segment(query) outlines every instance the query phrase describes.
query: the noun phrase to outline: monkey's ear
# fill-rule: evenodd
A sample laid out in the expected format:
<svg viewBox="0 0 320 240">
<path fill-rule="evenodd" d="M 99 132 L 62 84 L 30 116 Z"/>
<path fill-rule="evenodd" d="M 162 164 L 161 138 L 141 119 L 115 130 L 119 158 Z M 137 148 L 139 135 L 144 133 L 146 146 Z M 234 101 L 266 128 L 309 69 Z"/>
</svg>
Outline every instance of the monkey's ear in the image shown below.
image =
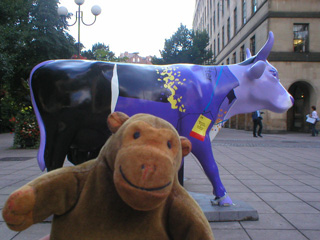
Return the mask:
<svg viewBox="0 0 320 240">
<path fill-rule="evenodd" d="M 192 145 L 190 141 L 185 137 L 180 136 L 181 145 L 182 149 L 182 153 L 183 157 L 187 156 L 191 151 L 192 147 Z"/>
<path fill-rule="evenodd" d="M 108 127 L 112 133 L 116 133 L 118 129 L 122 126 L 123 123 L 129 119 L 129 116 L 124 113 L 120 112 L 112 112 L 108 117 L 107 121 Z"/>
</svg>

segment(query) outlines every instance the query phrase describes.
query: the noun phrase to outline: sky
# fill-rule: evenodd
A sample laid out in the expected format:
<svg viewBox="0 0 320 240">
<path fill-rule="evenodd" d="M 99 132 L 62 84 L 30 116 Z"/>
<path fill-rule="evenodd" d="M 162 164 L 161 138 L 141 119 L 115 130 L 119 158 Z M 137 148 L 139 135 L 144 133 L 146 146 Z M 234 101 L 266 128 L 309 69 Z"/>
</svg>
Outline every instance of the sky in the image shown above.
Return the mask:
<svg viewBox="0 0 320 240">
<path fill-rule="evenodd" d="M 92 45 L 99 42 L 109 45 L 110 49 L 118 56 L 125 51 L 131 52 L 139 52 L 139 55 L 144 57 L 150 55 L 160 57 L 159 49 L 163 51 L 165 39 L 169 39 L 177 30 L 181 23 L 191 30 L 195 5 L 195 0 L 85 0 L 84 4 L 80 6 L 83 13 L 83 19 L 85 23 L 89 24 L 94 21 L 94 17 L 91 12 L 91 7 L 98 4 L 102 10 L 96 21 L 93 25 L 88 27 L 81 23 L 80 32 L 80 42 L 85 46 L 87 50 L 91 49 Z M 67 7 L 68 11 L 75 14 L 78 9 L 78 5 L 72 0 L 60 0 L 59 6 L 63 6 Z M 78 41 L 78 24 L 69 27 L 69 33 Z M 68 21 L 71 25 L 75 20 L 75 16 Z"/>
</svg>

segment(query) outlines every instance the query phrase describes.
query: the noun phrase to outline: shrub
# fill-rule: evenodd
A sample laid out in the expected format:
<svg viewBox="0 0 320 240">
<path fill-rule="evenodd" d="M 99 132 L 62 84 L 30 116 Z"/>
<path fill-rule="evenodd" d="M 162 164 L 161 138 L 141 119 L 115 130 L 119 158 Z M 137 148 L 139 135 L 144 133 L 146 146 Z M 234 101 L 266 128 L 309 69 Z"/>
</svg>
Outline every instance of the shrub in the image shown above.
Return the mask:
<svg viewBox="0 0 320 240">
<path fill-rule="evenodd" d="M 17 115 L 15 119 L 11 119 L 11 121 L 15 121 L 14 136 L 14 147 L 28 148 L 32 148 L 38 147 L 39 143 L 39 138 L 40 132 L 37 124 L 36 117 L 31 106 L 25 106 L 27 107 L 23 107 Z"/>
</svg>

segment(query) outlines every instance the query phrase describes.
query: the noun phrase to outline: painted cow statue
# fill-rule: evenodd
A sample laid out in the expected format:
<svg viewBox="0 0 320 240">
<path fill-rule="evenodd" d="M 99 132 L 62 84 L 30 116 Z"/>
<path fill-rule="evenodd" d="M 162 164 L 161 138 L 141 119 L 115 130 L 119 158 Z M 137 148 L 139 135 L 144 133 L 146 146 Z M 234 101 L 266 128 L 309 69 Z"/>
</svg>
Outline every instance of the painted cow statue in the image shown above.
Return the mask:
<svg viewBox="0 0 320 240">
<path fill-rule="evenodd" d="M 97 155 L 100 149 L 111 134 L 107 127 L 106 120 L 109 114 L 114 111 L 122 111 L 130 116 L 138 113 L 148 113 L 162 118 L 173 124 L 181 136 L 187 136 L 192 144 L 192 153 L 199 161 L 212 184 L 216 202 L 221 205 L 229 205 L 233 203 L 228 195 L 220 179 L 218 168 L 213 156 L 210 137 L 211 130 L 233 115 L 252 112 L 261 109 L 266 109 L 279 113 L 286 111 L 293 105 L 293 99 L 284 87 L 280 84 L 277 70 L 266 60 L 272 48 L 275 39 L 271 31 L 267 42 L 257 55 L 253 56 L 248 55 L 245 61 L 235 65 L 217 66 L 205 66 L 182 64 L 157 66 L 77 60 L 55 60 L 43 62 L 35 67 L 31 73 L 30 80 L 31 95 L 41 134 L 41 138 L 38 156 L 38 162 L 41 169 L 51 170 L 62 167 L 66 156 L 70 156 L 69 160 L 76 164 L 80 163 Z"/>
</svg>

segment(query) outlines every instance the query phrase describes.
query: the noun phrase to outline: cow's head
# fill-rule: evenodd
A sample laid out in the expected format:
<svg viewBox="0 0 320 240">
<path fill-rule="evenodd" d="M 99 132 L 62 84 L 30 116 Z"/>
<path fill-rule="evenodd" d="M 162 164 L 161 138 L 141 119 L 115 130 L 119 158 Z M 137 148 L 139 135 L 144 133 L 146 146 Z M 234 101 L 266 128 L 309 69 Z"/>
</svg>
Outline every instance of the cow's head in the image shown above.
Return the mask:
<svg viewBox="0 0 320 240">
<path fill-rule="evenodd" d="M 269 32 L 268 40 L 261 50 L 255 56 L 251 56 L 250 51 L 247 49 L 247 59 L 243 62 L 239 64 L 229 66 L 230 71 L 236 76 L 239 82 L 239 87 L 235 88 L 234 90 L 237 100 L 227 114 L 226 117 L 227 118 L 240 113 L 247 113 L 262 109 L 267 109 L 279 113 L 286 111 L 292 106 L 294 101 L 292 96 L 287 91 L 280 82 L 277 69 L 270 64 L 266 59 L 271 51 L 274 41 L 274 37 L 272 32 Z"/>
</svg>

